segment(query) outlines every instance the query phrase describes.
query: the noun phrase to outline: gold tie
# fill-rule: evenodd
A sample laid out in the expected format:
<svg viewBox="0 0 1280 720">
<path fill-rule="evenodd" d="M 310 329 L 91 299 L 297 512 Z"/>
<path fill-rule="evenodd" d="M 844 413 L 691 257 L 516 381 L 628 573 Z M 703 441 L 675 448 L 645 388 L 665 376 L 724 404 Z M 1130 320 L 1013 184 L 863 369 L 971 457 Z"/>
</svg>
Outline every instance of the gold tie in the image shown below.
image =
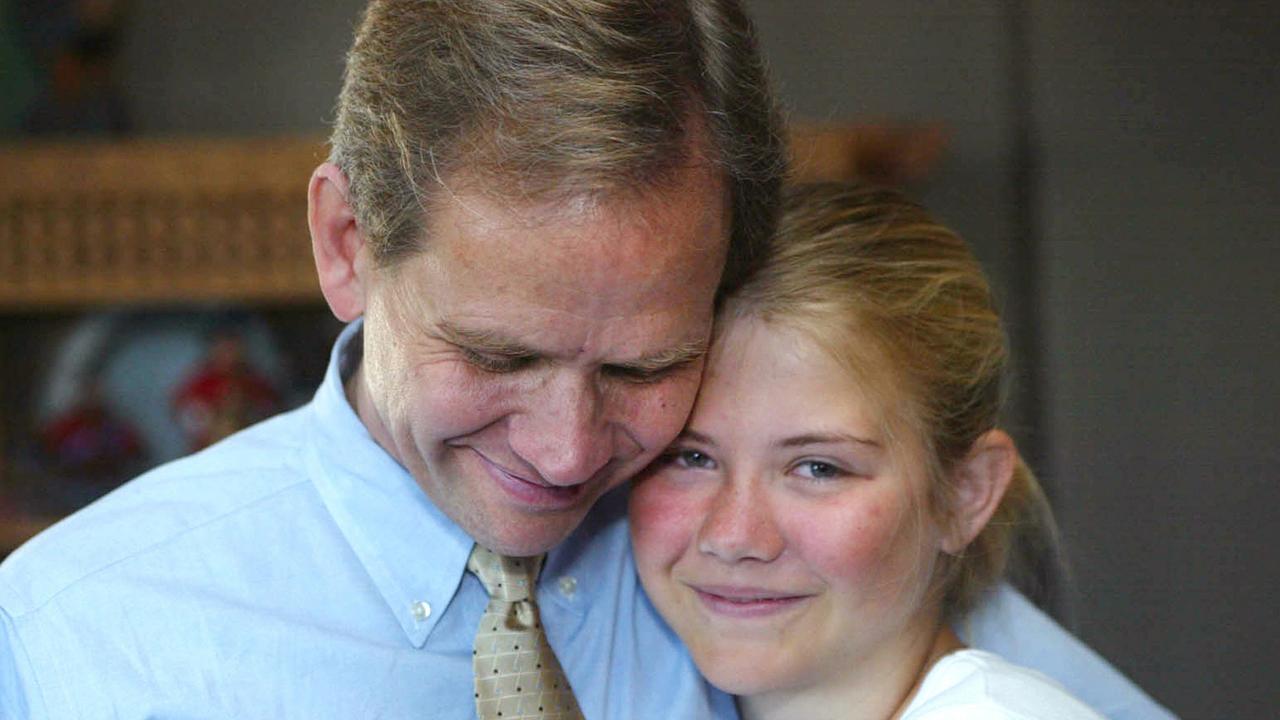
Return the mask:
<svg viewBox="0 0 1280 720">
<path fill-rule="evenodd" d="M 500 556 L 476 544 L 468 561 L 468 569 L 476 575 L 490 595 L 490 601 L 481 620 L 475 641 L 473 660 L 477 714 L 480 720 L 582 720 L 583 716 L 565 676 L 543 632 L 534 595 L 536 579 L 544 556 L 521 558 Z"/>
</svg>

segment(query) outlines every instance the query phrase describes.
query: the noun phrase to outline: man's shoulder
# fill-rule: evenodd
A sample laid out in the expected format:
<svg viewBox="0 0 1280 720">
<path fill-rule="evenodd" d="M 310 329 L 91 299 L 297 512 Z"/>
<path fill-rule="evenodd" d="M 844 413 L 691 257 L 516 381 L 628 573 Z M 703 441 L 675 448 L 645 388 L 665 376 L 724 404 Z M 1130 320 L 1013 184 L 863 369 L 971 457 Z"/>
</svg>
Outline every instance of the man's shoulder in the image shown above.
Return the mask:
<svg viewBox="0 0 1280 720">
<path fill-rule="evenodd" d="M 132 480 L 38 535 L 0 564 L 0 605 L 16 617 L 36 609 L 65 589 L 106 570 L 150 554 L 166 552 L 168 547 L 187 534 L 207 529 L 252 507 L 279 498 L 308 485 L 301 456 L 306 429 L 302 411 L 293 411 L 268 420 L 231 437 L 199 453 L 165 464 Z"/>
<path fill-rule="evenodd" d="M 1002 583 L 988 594 L 958 630 L 967 642 L 975 647 L 992 652 L 1019 665 L 1036 668 L 1051 675 L 1060 668 L 1074 668 L 1080 670 L 1092 670 L 1104 665 L 1108 671 L 1115 672 L 1101 657 L 1010 585 Z"/>
<path fill-rule="evenodd" d="M 1104 658 L 1053 620 L 1007 583 L 1002 583 L 984 598 L 983 602 L 956 629 L 966 643 L 975 648 L 991 652 L 1017 665 L 1032 669 L 1050 677 L 1104 716 L 1118 720 L 1168 720 L 1174 717 Z"/>
</svg>

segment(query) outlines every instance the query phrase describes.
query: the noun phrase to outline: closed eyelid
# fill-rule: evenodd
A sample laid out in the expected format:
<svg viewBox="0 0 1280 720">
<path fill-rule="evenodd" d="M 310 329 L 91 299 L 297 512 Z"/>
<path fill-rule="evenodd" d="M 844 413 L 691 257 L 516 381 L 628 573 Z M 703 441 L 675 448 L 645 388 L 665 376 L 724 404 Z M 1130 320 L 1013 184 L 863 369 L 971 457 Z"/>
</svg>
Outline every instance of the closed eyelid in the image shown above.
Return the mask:
<svg viewBox="0 0 1280 720">
<path fill-rule="evenodd" d="M 536 352 L 519 344 L 496 336 L 492 333 L 461 328 L 448 322 L 441 322 L 438 331 L 444 340 L 468 352 L 517 359 L 532 359 L 538 357 Z"/>
<path fill-rule="evenodd" d="M 504 363 L 523 364 L 530 364 L 538 359 L 538 355 L 517 349 L 494 349 L 478 348 L 471 346 L 458 345 L 457 347 L 469 358 L 484 360 L 486 359 Z"/>
<path fill-rule="evenodd" d="M 467 362 L 474 364 L 488 370 L 506 372 L 524 368 L 530 366 L 537 360 L 536 356 L 514 355 L 505 355 L 486 352 L 479 352 L 469 348 L 459 347 L 461 354 Z"/>
</svg>

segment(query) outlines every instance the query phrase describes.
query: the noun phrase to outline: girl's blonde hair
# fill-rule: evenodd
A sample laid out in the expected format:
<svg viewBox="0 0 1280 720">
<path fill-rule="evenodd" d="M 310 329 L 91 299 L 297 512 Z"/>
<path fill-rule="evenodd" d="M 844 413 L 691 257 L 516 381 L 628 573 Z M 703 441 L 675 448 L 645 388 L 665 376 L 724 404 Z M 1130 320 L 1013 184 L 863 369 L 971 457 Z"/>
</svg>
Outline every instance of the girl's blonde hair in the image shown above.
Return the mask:
<svg viewBox="0 0 1280 720">
<path fill-rule="evenodd" d="M 726 302 L 725 317 L 753 317 L 800 330 L 842 362 L 886 413 L 883 425 L 891 444 L 919 451 L 926 463 L 925 511 L 946 528 L 953 495 L 952 472 L 982 434 L 996 427 L 1002 403 L 1008 347 L 989 285 L 972 251 L 960 237 L 934 220 L 926 210 L 892 190 L 849 184 L 824 183 L 795 187 L 788 192 L 779 230 L 756 273 Z M 989 523 L 961 554 L 943 557 L 934 583 L 945 615 L 962 615 L 1005 572 L 1015 549 L 1045 558 L 1056 548 L 1053 518 L 1035 476 L 1019 458 L 1011 484 Z"/>
</svg>

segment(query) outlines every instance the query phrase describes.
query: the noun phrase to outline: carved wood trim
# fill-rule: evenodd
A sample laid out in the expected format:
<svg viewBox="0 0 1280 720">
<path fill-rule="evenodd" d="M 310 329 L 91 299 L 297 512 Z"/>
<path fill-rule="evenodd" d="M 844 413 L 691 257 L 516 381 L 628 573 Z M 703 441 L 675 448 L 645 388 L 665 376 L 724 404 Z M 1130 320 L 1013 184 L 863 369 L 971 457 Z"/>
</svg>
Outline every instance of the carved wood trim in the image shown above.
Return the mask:
<svg viewBox="0 0 1280 720">
<path fill-rule="evenodd" d="M 33 311 L 58 306 L 115 302 L 166 302 L 224 299 L 259 301 L 309 302 L 319 300 L 306 226 L 306 182 L 312 168 L 324 158 L 324 145 L 313 137 L 242 140 L 140 140 L 108 143 L 66 142 L 0 147 L 0 302 L 0 310 Z"/>
</svg>

